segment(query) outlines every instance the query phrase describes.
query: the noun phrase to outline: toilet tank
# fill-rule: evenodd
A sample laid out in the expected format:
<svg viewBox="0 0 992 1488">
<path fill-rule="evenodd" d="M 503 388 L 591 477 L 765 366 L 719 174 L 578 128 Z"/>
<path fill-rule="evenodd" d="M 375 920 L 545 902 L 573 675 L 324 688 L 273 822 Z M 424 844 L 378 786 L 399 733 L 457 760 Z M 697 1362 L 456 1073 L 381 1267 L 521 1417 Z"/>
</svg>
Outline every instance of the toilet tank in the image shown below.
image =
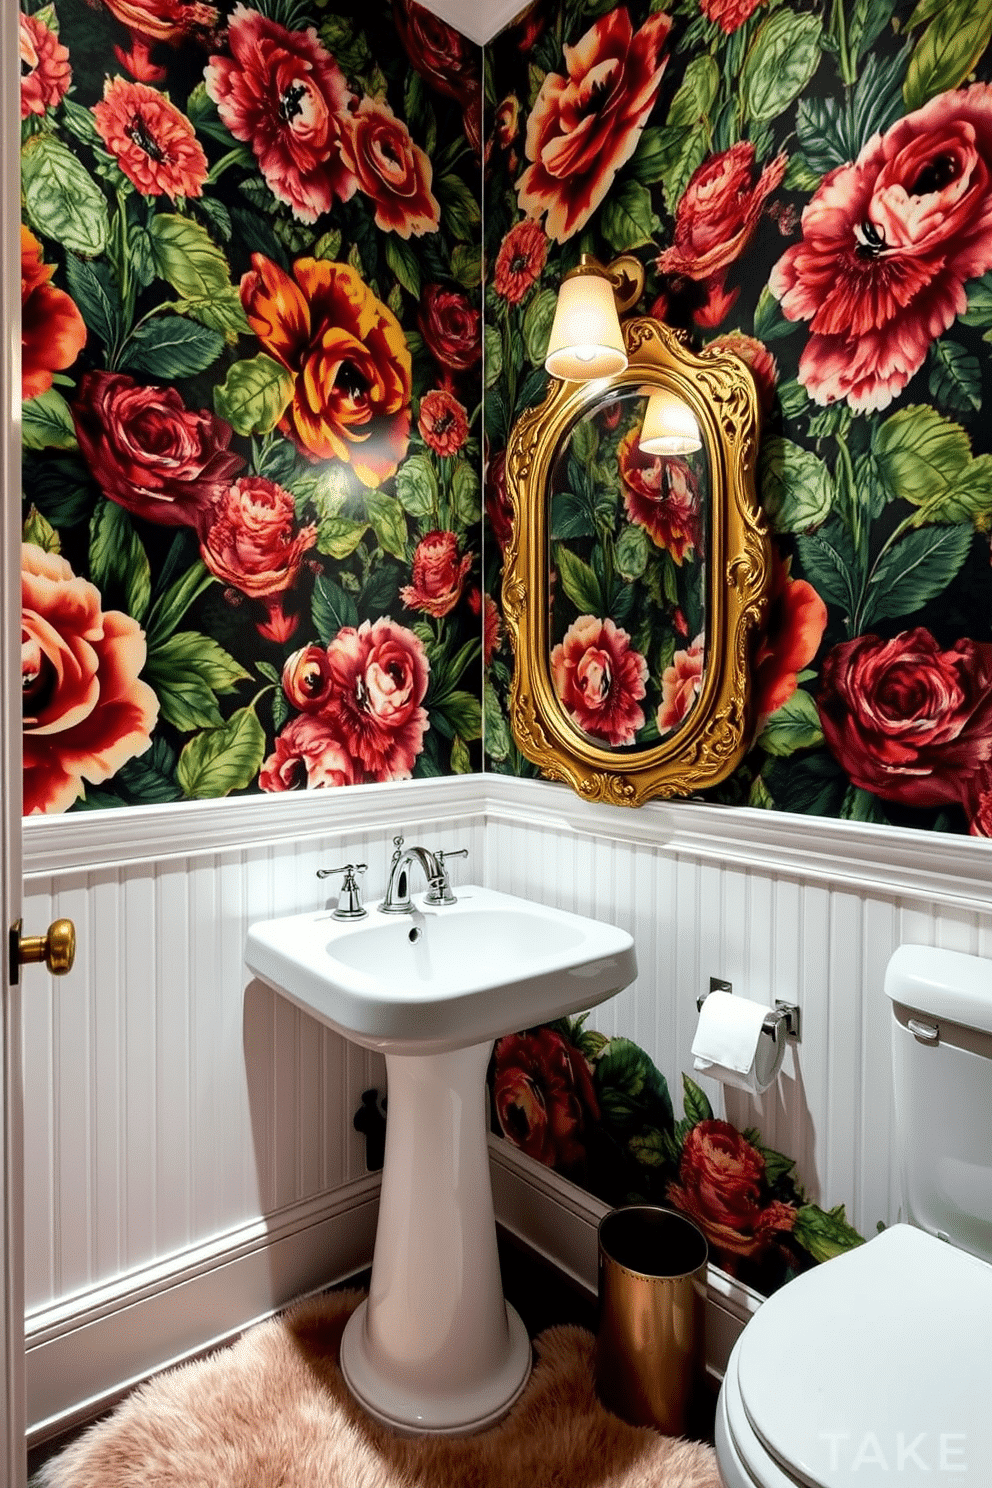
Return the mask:
<svg viewBox="0 0 992 1488">
<path fill-rule="evenodd" d="M 983 1259 L 992 1261 L 992 960 L 921 945 L 903 945 L 894 953 L 887 968 L 884 989 L 892 1004 L 892 1048 L 896 1147 L 900 1164 L 904 1219 Z"/>
</svg>

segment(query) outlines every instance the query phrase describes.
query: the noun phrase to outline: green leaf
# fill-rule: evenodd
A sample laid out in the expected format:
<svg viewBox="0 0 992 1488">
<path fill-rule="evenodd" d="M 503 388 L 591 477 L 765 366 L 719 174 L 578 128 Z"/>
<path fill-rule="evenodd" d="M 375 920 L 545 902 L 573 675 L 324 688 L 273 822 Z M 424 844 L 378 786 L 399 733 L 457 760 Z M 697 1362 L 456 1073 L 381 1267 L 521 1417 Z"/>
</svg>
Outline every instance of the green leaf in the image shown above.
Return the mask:
<svg viewBox="0 0 992 1488">
<path fill-rule="evenodd" d="M 170 667 L 178 673 L 184 669 L 197 673 L 215 692 L 228 693 L 234 691 L 238 683 L 249 679 L 250 675 L 230 653 L 211 637 L 195 631 L 176 632 L 149 652 L 149 662 L 164 669 Z"/>
<path fill-rule="evenodd" d="M 68 404 L 57 388 L 53 387 L 22 403 L 21 437 L 23 446 L 28 449 L 43 449 L 50 448 L 66 450 L 76 449 L 78 445 L 73 420 Z"/>
<path fill-rule="evenodd" d="M 109 265 L 102 261 L 91 263 L 71 253 L 66 255 L 66 279 L 68 291 L 80 310 L 89 330 L 98 336 L 109 353 L 115 347 L 121 328 L 121 310 L 120 291 Z"/>
<path fill-rule="evenodd" d="M 524 315 L 523 326 L 524 345 L 528 361 L 537 366 L 543 366 L 557 305 L 557 294 L 553 289 L 548 288 L 540 290 L 531 298 Z"/>
<path fill-rule="evenodd" d="M 457 525 L 464 528 L 472 527 L 481 517 L 481 488 L 477 469 L 467 461 L 461 460 L 456 466 L 451 479 L 451 506 L 454 519 Z"/>
<path fill-rule="evenodd" d="M 628 1137 L 627 1148 L 633 1158 L 641 1167 L 661 1169 L 671 1162 L 670 1137 L 656 1128 L 650 1126 Z"/>
<path fill-rule="evenodd" d="M 471 291 L 478 288 L 482 281 L 482 258 L 480 248 L 473 244 L 457 244 L 452 253 L 450 267 L 452 277 L 465 289 Z"/>
<path fill-rule="evenodd" d="M 928 381 L 929 390 L 937 403 L 955 411 L 979 411 L 982 401 L 982 375 L 978 358 L 954 341 L 941 338 L 931 348 Z"/>
<path fill-rule="evenodd" d="M 686 68 L 682 83 L 672 99 L 666 121 L 668 128 L 688 128 L 692 129 L 709 120 L 720 86 L 720 71 L 715 59 L 706 53 L 693 58 Z M 655 137 L 651 146 L 655 152 L 659 149 L 661 142 Z"/>
<path fill-rule="evenodd" d="M 377 490 L 367 490 L 363 498 L 368 518 L 380 545 L 385 551 L 402 560 L 407 558 L 408 535 L 406 519 L 403 507 L 397 498 Z"/>
<path fill-rule="evenodd" d="M 31 225 L 43 235 L 68 250 L 87 258 L 96 258 L 103 254 L 109 241 L 110 225 L 106 199 L 78 158 L 52 134 L 47 132 L 35 136 L 24 146 L 21 158 L 21 182 L 25 209 Z"/>
<path fill-rule="evenodd" d="M 775 340 L 790 334 L 795 330 L 795 323 L 788 320 L 783 314 L 779 301 L 766 284 L 761 291 L 754 313 L 753 330 L 755 337 L 764 342 Z"/>
<path fill-rule="evenodd" d="M 615 558 L 617 570 L 622 578 L 630 583 L 643 577 L 651 551 L 651 543 L 644 528 L 634 524 L 627 524 L 622 531 L 616 545 Z"/>
<path fill-rule="evenodd" d="M 555 561 L 562 588 L 581 614 L 590 614 L 598 618 L 604 618 L 604 602 L 599 582 L 592 568 L 569 549 L 558 543 L 555 548 Z"/>
<path fill-rule="evenodd" d="M 456 736 L 453 742 L 451 753 L 451 774 L 468 774 L 472 772 L 472 764 L 471 753 L 465 741 Z"/>
<path fill-rule="evenodd" d="M 233 790 L 245 789 L 254 781 L 263 762 L 265 746 L 265 733 L 251 706 L 234 713 L 222 727 L 202 732 L 187 743 L 180 755 L 177 768 L 177 780 L 187 799 L 210 799 L 228 795 Z"/>
<path fill-rule="evenodd" d="M 572 428 L 569 435 L 569 453 L 584 470 L 589 470 L 596 458 L 599 448 L 599 435 L 594 418 L 581 418 Z"/>
<path fill-rule="evenodd" d="M 441 219 L 452 236 L 458 240 L 471 243 L 475 241 L 480 220 L 480 208 L 478 200 L 469 185 L 460 176 L 449 172 L 434 181 L 434 193 L 441 208 Z"/>
<path fill-rule="evenodd" d="M 889 824 L 889 819 L 877 797 L 862 788 L 851 786 L 846 790 L 840 810 L 841 819 L 879 824 Z"/>
<path fill-rule="evenodd" d="M 863 55 L 873 44 L 889 24 L 895 5 L 895 0 L 854 0 L 848 27 L 848 39 L 851 49 L 859 56 Z"/>
<path fill-rule="evenodd" d="M 784 705 L 771 714 L 757 742 L 758 746 L 771 755 L 781 757 L 789 756 L 802 749 L 817 747 L 823 744 L 823 735 L 816 703 L 809 693 L 798 689 Z"/>
<path fill-rule="evenodd" d="M 840 1205 L 830 1211 L 824 1211 L 817 1206 L 809 1204 L 798 1208 L 792 1234 L 797 1243 L 819 1262 L 828 1260 L 863 1243 L 863 1237 L 848 1223 L 844 1206 Z"/>
<path fill-rule="evenodd" d="M 396 492 L 403 509 L 414 517 L 432 517 L 438 510 L 438 484 L 433 464 L 427 454 L 418 452 L 410 456 L 398 470 L 396 478 Z"/>
<path fill-rule="evenodd" d="M 465 691 L 455 690 L 434 701 L 428 697 L 427 704 L 432 724 L 439 727 L 449 738 L 460 737 L 464 740 L 481 739 L 482 729 L 482 711 L 479 698 Z"/>
<path fill-rule="evenodd" d="M 149 219 L 148 230 L 158 273 L 185 299 L 196 301 L 207 299 L 214 295 L 228 295 L 231 288 L 228 262 L 222 250 L 213 242 L 204 228 L 191 219 L 167 213 L 156 213 Z"/>
<path fill-rule="evenodd" d="M 799 533 L 820 526 L 830 514 L 836 495 L 835 483 L 827 467 L 817 455 L 788 439 L 774 436 L 762 442 L 760 487 L 762 504 L 774 531 L 781 533 Z"/>
<path fill-rule="evenodd" d="M 224 290 L 220 290 L 208 297 L 179 299 L 174 307 L 177 314 L 186 316 L 214 331 L 222 333 L 225 337 L 251 333 L 251 329 L 244 311 L 238 290 L 233 285 Z"/>
<path fill-rule="evenodd" d="M 806 577 L 825 601 L 838 605 L 849 616 L 853 615 L 855 607 L 854 586 L 855 558 L 849 535 L 839 522 L 833 522 L 821 531 L 796 537 L 796 551 Z"/>
<path fill-rule="evenodd" d="M 312 256 L 317 259 L 335 261 L 339 260 L 342 243 L 342 233 L 340 229 L 332 228 L 322 234 L 317 240 L 312 250 Z"/>
<path fill-rule="evenodd" d="M 342 628 L 358 626 L 358 612 L 354 601 L 342 587 L 325 575 L 319 575 L 314 586 L 312 608 L 312 618 L 320 640 L 324 646 L 328 646 Z"/>
<path fill-rule="evenodd" d="M 385 253 L 388 266 L 400 284 L 414 299 L 419 301 L 421 294 L 421 279 L 419 261 L 416 253 L 410 244 L 390 233 L 386 238 Z"/>
<path fill-rule="evenodd" d="M 484 329 L 484 361 L 485 385 L 487 392 L 495 385 L 501 376 L 503 368 L 502 338 L 499 328 L 487 320 Z"/>
<path fill-rule="evenodd" d="M 979 520 L 992 509 L 992 457 L 983 455 L 974 460 L 967 432 L 926 405 L 910 405 L 873 428 L 872 443 L 880 475 L 892 495 L 919 508 L 918 525 L 928 522 L 956 523 L 966 518 Z"/>
<path fill-rule="evenodd" d="M 318 527 L 317 550 L 339 562 L 347 558 L 356 550 L 368 528 L 368 523 L 349 519 L 342 516 L 328 516 L 321 520 Z"/>
<path fill-rule="evenodd" d="M 223 722 L 217 703 L 216 692 L 232 692 L 239 681 L 247 679 L 249 675 L 216 641 L 197 632 L 179 632 L 149 651 L 144 675 L 158 695 L 163 717 L 182 733 L 197 729 L 220 727 Z"/>
<path fill-rule="evenodd" d="M 635 179 L 629 179 L 611 190 L 603 206 L 600 219 L 600 231 L 616 253 L 622 253 L 651 242 L 653 238 L 653 215 L 650 189 Z"/>
<path fill-rule="evenodd" d="M 779 384 L 776 391 L 777 401 L 784 419 L 791 421 L 800 418 L 810 401 L 806 390 L 795 378 L 787 382 Z"/>
<path fill-rule="evenodd" d="M 487 679 L 484 690 L 484 749 L 493 761 L 500 762 L 508 758 L 512 748 L 512 740 L 507 722 L 501 708 L 498 695 L 493 685 Z"/>
<path fill-rule="evenodd" d="M 646 1116 L 650 1118 L 650 1124 L 661 1130 L 670 1130 L 675 1123 L 667 1083 L 645 1050 L 628 1038 L 614 1037 L 608 1043 L 594 1066 L 594 1078 L 604 1122 L 622 1133 L 644 1129 Z"/>
<path fill-rule="evenodd" d="M 224 337 L 217 332 L 177 315 L 164 315 L 153 318 L 136 328 L 127 342 L 119 362 L 119 368 L 166 380 L 190 377 L 206 370 L 217 358 L 224 346 Z"/>
<path fill-rule="evenodd" d="M 217 414 L 228 421 L 236 433 L 244 436 L 263 435 L 272 431 L 283 415 L 293 395 L 294 379 L 286 369 L 262 352 L 251 359 L 235 362 L 229 369 L 224 384 L 214 388 L 214 406 Z"/>
<path fill-rule="evenodd" d="M 38 510 L 35 506 L 31 504 L 22 529 L 22 541 L 37 546 L 46 552 L 57 554 L 61 552 L 61 540 L 57 531 Z"/>
<path fill-rule="evenodd" d="M 702 1089 L 684 1072 L 682 1076 L 683 1086 L 683 1101 L 685 1117 L 693 1126 L 704 1120 L 712 1120 L 714 1114 L 708 1098 Z"/>
<path fill-rule="evenodd" d="M 89 565 L 91 579 L 104 595 L 108 592 L 122 594 L 127 613 L 139 621 L 143 620 L 147 611 L 151 593 L 151 578 L 149 561 L 143 545 L 136 533 L 128 512 L 110 500 L 104 500 L 96 507 L 90 526 Z"/>
<path fill-rule="evenodd" d="M 964 323 L 970 326 L 983 327 L 992 326 L 992 270 L 982 276 L 969 282 L 967 289 L 967 310 L 958 318 Z"/>
<path fill-rule="evenodd" d="M 159 646 L 171 636 L 193 602 L 215 580 L 198 557 L 175 583 L 155 602 L 149 614 L 146 630 L 146 639 L 150 651 Z"/>
<path fill-rule="evenodd" d="M 871 575 L 862 621 L 865 627 L 884 619 L 913 613 L 947 590 L 962 566 L 971 548 L 973 530 L 968 522 L 952 526 L 929 526 L 912 532 L 882 554 Z"/>
<path fill-rule="evenodd" d="M 908 111 L 915 110 L 937 95 L 956 88 L 973 70 L 992 38 L 992 7 L 969 0 L 950 0 L 933 19 L 921 36 L 911 56 L 902 94 Z"/>
<path fill-rule="evenodd" d="M 774 12 L 763 22 L 748 53 L 739 79 L 740 97 L 747 116 L 756 121 L 769 121 L 780 116 L 804 90 L 816 71 L 820 61 L 821 25 L 816 15 L 800 14 L 785 8 Z"/>
<path fill-rule="evenodd" d="M 645 128 L 642 132 L 636 149 L 629 163 L 628 169 L 633 179 L 648 187 L 660 181 L 664 169 L 669 163 L 670 141 L 666 138 L 666 129 L 657 126 Z"/>
</svg>

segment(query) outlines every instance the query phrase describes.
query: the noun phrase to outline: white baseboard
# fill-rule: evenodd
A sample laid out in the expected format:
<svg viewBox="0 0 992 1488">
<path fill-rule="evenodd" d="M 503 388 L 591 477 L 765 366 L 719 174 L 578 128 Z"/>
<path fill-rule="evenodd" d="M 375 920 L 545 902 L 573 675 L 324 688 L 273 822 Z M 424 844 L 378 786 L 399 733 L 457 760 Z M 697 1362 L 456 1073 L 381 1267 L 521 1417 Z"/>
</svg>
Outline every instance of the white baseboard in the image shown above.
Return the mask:
<svg viewBox="0 0 992 1488">
<path fill-rule="evenodd" d="M 376 1173 L 307 1202 L 221 1235 L 205 1245 L 60 1302 L 59 1306 L 27 1316 L 26 1351 L 28 1443 L 30 1447 L 106 1410 L 128 1390 L 153 1373 L 210 1352 L 294 1300 L 347 1278 L 368 1265 L 373 1249 L 381 1176 Z"/>
<path fill-rule="evenodd" d="M 497 1220 L 511 1233 L 538 1252 L 594 1298 L 598 1290 L 598 1224 L 611 1207 L 529 1157 L 499 1137 L 490 1136 L 491 1171 Z M 715 1386 L 722 1378 L 730 1352 L 747 1321 L 754 1315 L 763 1298 L 711 1264 L 708 1270 L 706 1316 L 706 1370 Z"/>
</svg>

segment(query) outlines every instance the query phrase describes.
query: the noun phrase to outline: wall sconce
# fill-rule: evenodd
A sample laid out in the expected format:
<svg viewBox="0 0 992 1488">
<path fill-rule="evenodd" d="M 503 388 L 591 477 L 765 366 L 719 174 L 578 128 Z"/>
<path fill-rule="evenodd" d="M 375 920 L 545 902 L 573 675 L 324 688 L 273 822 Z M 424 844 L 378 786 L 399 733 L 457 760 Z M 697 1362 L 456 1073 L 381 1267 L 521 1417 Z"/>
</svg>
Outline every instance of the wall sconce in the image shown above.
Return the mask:
<svg viewBox="0 0 992 1488">
<path fill-rule="evenodd" d="M 578 266 L 567 274 L 561 283 L 545 364 L 547 371 L 561 380 L 584 382 L 616 375 L 626 369 L 628 361 L 618 316 L 632 308 L 641 296 L 644 288 L 644 269 L 634 255 L 621 255 L 606 267 L 591 255 L 583 254 Z"/>
<path fill-rule="evenodd" d="M 702 449 L 702 441 L 698 423 L 687 402 L 669 392 L 646 386 L 640 392 L 649 399 L 638 443 L 640 450 L 649 455 L 666 456 L 686 455 Z"/>
</svg>

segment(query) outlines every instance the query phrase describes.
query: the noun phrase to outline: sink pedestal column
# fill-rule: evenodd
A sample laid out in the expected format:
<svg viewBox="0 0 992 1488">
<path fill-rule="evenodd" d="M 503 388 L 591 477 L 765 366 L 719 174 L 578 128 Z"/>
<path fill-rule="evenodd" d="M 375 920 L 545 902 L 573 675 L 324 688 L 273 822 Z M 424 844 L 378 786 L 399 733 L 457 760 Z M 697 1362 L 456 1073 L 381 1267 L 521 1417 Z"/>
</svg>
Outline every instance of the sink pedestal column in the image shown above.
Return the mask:
<svg viewBox="0 0 992 1488">
<path fill-rule="evenodd" d="M 492 1046 L 492 1042 L 432 1055 L 386 1055 L 388 1112 L 382 1188 L 369 1298 L 351 1317 L 342 1338 L 341 1367 L 348 1386 L 364 1408 L 380 1422 L 409 1433 L 465 1434 L 487 1428 L 505 1414 L 525 1386 L 531 1367 L 531 1346 L 522 1322 L 502 1295 L 489 1167 L 485 1075 Z"/>
</svg>

